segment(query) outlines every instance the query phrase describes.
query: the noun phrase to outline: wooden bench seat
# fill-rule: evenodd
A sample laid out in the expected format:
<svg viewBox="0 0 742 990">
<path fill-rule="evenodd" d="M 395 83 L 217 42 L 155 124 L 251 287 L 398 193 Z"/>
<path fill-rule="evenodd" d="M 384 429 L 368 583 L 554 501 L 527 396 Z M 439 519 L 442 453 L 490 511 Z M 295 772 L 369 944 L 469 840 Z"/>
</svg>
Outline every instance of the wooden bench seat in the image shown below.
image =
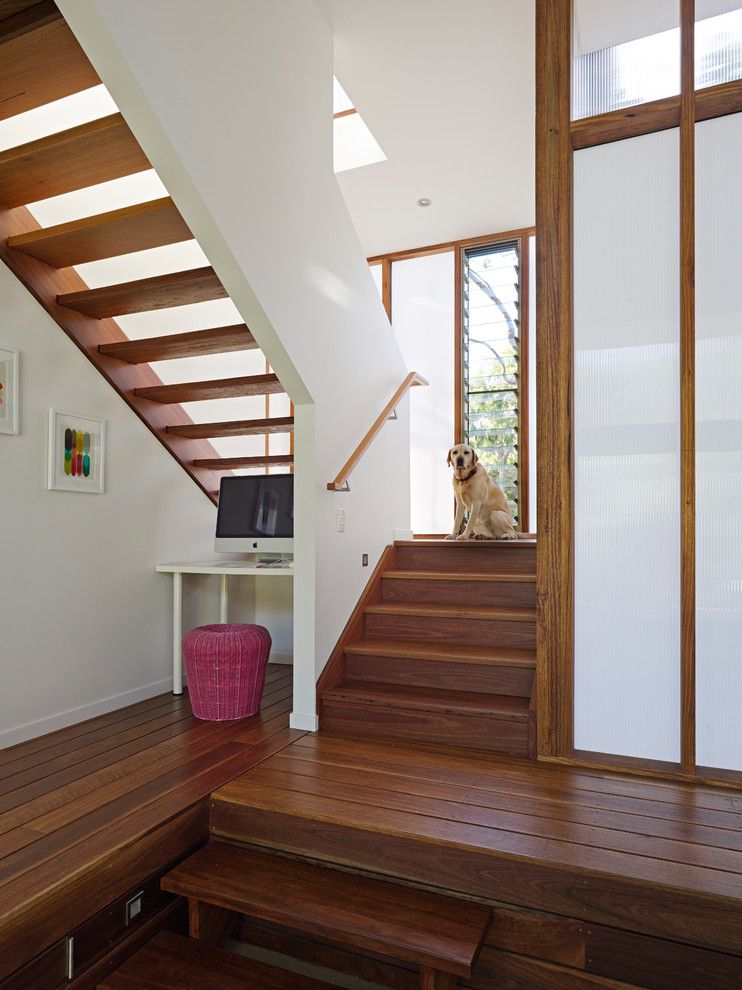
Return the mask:
<svg viewBox="0 0 742 990">
<path fill-rule="evenodd" d="M 261 988 L 261 990 L 331 990 L 332 985 L 219 949 L 167 932 L 161 932 L 98 985 L 98 990 L 202 990 L 243 990 L 247 987 Z"/>
<path fill-rule="evenodd" d="M 213 908 L 220 909 L 233 920 L 242 915 L 420 966 L 423 987 L 455 987 L 457 977 L 469 978 L 490 923 L 491 911 L 486 906 L 433 893 L 219 842 L 211 843 L 177 866 L 161 880 L 163 889 L 189 898 L 192 937 L 211 937 L 211 931 L 229 931 L 230 922 L 214 919 Z"/>
</svg>

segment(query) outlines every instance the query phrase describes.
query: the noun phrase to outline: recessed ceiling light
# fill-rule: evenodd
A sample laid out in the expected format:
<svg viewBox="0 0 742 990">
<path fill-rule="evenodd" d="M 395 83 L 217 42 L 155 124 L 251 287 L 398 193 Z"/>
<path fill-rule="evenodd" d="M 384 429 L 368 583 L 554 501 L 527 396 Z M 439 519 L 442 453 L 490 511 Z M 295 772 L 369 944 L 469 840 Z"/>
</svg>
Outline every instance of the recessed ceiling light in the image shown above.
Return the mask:
<svg viewBox="0 0 742 990">
<path fill-rule="evenodd" d="M 432 202 L 431 198 L 424 197 L 417 200 L 417 205 L 420 207 L 427 207 L 431 206 Z"/>
</svg>

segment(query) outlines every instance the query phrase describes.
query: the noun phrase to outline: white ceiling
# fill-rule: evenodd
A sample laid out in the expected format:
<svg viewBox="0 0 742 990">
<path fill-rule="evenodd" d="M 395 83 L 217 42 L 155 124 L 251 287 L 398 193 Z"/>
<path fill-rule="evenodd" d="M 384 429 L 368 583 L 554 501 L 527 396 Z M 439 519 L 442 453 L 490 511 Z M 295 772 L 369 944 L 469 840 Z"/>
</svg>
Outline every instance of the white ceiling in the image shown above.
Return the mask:
<svg viewBox="0 0 742 990">
<path fill-rule="evenodd" d="M 339 174 L 337 178 L 367 256 L 530 225 L 534 222 L 535 118 L 534 76 L 535 72 L 534 0 L 315 0 L 335 33 L 335 73 L 386 155 L 388 160 Z M 420 209 L 415 201 L 428 196 L 433 205 Z"/>
</svg>

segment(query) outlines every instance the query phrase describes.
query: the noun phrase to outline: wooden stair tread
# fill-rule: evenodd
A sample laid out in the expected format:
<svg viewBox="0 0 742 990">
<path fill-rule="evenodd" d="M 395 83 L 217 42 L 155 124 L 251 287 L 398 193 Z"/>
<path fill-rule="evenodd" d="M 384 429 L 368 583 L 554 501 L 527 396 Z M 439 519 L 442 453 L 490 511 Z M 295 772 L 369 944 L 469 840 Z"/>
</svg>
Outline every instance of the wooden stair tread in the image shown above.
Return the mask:
<svg viewBox="0 0 742 990">
<path fill-rule="evenodd" d="M 135 396 L 166 404 L 213 399 L 281 393 L 285 390 L 275 374 L 260 374 L 255 375 L 208 381 L 143 387 L 134 390 Z"/>
<path fill-rule="evenodd" d="M 289 453 L 277 455 L 267 455 L 197 459 L 193 460 L 192 464 L 196 467 L 214 470 L 229 470 L 242 468 L 292 465 L 294 461 L 294 456 Z"/>
<path fill-rule="evenodd" d="M 164 890 L 241 913 L 257 919 L 366 950 L 468 978 L 489 926 L 490 911 L 488 907 L 368 877 L 353 875 L 308 863 L 213 841 L 173 869 L 161 882 Z"/>
<path fill-rule="evenodd" d="M 513 547 L 533 547 L 537 541 L 536 536 L 530 534 L 514 540 L 450 540 L 445 538 L 402 540 L 396 540 L 393 544 L 397 547 L 413 547 L 417 549 L 429 548 L 438 550 L 442 548 L 459 548 L 463 547 L 470 548 L 475 552 L 486 552 L 495 547 L 500 549 L 504 546 Z"/>
<path fill-rule="evenodd" d="M 97 319 L 173 307 L 224 298 L 228 295 L 211 266 L 201 268 L 155 276 L 110 286 L 59 295 L 56 303 Z"/>
<path fill-rule="evenodd" d="M 166 432 L 177 436 L 193 439 L 205 439 L 221 437 L 259 435 L 293 432 L 294 426 L 294 417 L 288 417 L 273 417 L 257 419 L 171 426 L 166 427 Z"/>
<path fill-rule="evenodd" d="M 431 581 L 458 582 L 462 581 L 504 583 L 526 583 L 530 582 L 535 583 L 536 579 L 535 573 L 520 573 L 464 572 L 423 571 L 411 570 L 386 571 L 382 575 L 382 580 L 420 580 Z"/>
<path fill-rule="evenodd" d="M 97 985 L 100 990 L 214 990 L 243 990 L 248 987 L 264 990 L 326 990 L 333 985 L 216 948 L 194 940 L 163 931 L 158 934 Z"/>
<path fill-rule="evenodd" d="M 531 669 L 536 668 L 536 656 L 534 651 L 495 647 L 465 645 L 450 643 L 378 639 L 380 640 L 362 640 L 345 646 L 345 652 L 356 655 L 377 656 L 493 666 L 521 667 Z"/>
<path fill-rule="evenodd" d="M 160 336 L 99 345 L 98 349 L 99 353 L 133 364 L 149 363 L 162 360 L 167 360 L 253 349 L 257 348 L 257 343 L 244 323 L 230 326 Z"/>
<path fill-rule="evenodd" d="M 504 695 L 479 694 L 467 692 L 426 688 L 405 687 L 380 683 L 365 683 L 349 684 L 345 683 L 327 690 L 322 697 L 323 704 L 334 701 L 397 709 L 451 713 L 459 715 L 481 715 L 516 721 L 528 721 L 529 699 Z"/>
<path fill-rule="evenodd" d="M 171 198 L 165 197 L 159 199 L 26 233 L 9 238 L 8 246 L 57 268 L 62 268 L 188 240 L 193 236 Z"/>
<path fill-rule="evenodd" d="M 15 207 L 145 170 L 152 167 L 121 115 L 116 113 L 5 151 L 0 154 L 0 203 L 8 207 Z"/>
<path fill-rule="evenodd" d="M 521 608 L 478 606 L 452 606 L 432 604 L 397 603 L 380 603 L 367 606 L 365 611 L 372 614 L 405 615 L 439 618 L 474 619 L 505 621 L 536 622 L 536 608 Z"/>
<path fill-rule="evenodd" d="M 3 47 L 0 56 L 0 91 L 3 95 L 0 105 L 0 119 L 5 119 L 98 85 L 100 80 L 69 27 L 62 18 L 54 4 L 46 0 L 3 20 L 0 41 Z"/>
</svg>

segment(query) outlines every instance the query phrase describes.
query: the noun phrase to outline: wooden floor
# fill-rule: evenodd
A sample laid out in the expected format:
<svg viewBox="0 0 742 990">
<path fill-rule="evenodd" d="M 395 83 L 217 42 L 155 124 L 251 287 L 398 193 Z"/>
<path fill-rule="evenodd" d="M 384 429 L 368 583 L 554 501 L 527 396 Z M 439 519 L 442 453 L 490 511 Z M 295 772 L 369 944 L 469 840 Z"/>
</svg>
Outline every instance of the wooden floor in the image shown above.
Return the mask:
<svg viewBox="0 0 742 990">
<path fill-rule="evenodd" d="M 595 940 L 617 930 L 628 939 L 619 953 L 626 966 L 642 940 L 629 933 L 641 933 L 653 953 L 683 960 L 683 942 L 717 951 L 704 955 L 704 964 L 727 960 L 741 982 L 696 982 L 695 987 L 742 986 L 742 794 L 727 789 L 671 783 L 634 776 L 566 768 L 492 754 L 473 755 L 419 744 L 385 742 L 322 734 L 303 737 L 215 793 L 210 818 L 214 834 L 443 888 L 532 911 L 552 912 L 542 917 L 569 921 L 576 945 L 572 956 L 583 964 L 600 956 Z"/>
<path fill-rule="evenodd" d="M 292 667 L 270 665 L 260 715 L 236 722 L 207 723 L 194 719 L 187 697 L 168 694 L 0 751 L 0 980 L 137 882 L 201 842 L 207 834 L 208 798 L 212 791 L 303 735 L 289 728 Z"/>
</svg>

